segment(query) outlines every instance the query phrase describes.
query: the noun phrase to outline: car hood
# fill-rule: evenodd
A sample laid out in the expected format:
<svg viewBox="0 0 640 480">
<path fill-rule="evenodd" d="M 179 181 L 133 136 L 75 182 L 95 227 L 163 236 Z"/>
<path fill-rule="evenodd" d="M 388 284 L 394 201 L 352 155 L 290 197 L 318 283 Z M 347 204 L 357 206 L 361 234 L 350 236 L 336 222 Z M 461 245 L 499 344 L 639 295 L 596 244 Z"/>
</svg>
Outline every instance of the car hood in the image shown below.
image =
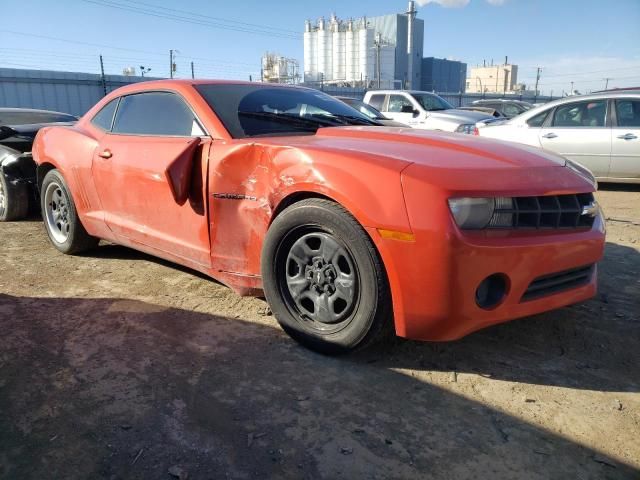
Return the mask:
<svg viewBox="0 0 640 480">
<path fill-rule="evenodd" d="M 430 111 L 428 116 L 431 116 L 458 123 L 474 123 L 485 120 L 494 118 L 493 116 L 486 113 L 476 111 L 453 109 L 447 109 L 449 110 L 435 111 Z"/>
<path fill-rule="evenodd" d="M 364 157 L 373 162 L 392 161 L 399 170 L 413 163 L 437 169 L 457 170 L 482 169 L 518 169 L 536 167 L 562 167 L 566 163 L 563 158 L 532 147 L 494 140 L 485 139 L 470 135 L 405 128 L 367 127 L 333 127 L 320 129 L 314 136 L 294 136 L 253 139 L 256 143 L 260 143 L 287 148 L 296 148 L 320 155 L 326 150 L 344 157 L 354 156 Z"/>
</svg>

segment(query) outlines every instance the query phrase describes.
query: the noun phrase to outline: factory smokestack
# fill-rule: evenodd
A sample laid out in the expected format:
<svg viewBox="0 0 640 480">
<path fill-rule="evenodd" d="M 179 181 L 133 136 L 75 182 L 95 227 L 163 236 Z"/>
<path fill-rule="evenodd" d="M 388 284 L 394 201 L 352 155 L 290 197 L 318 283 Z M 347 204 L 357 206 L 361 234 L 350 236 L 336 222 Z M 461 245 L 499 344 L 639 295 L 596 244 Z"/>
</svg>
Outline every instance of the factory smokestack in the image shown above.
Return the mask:
<svg viewBox="0 0 640 480">
<path fill-rule="evenodd" d="M 413 0 L 408 1 L 408 9 L 406 13 L 408 21 L 408 27 L 407 52 L 408 58 L 407 73 L 408 87 L 409 89 L 413 88 L 413 80 L 414 48 L 413 42 L 414 34 L 414 19 L 416 15 L 415 4 Z"/>
</svg>

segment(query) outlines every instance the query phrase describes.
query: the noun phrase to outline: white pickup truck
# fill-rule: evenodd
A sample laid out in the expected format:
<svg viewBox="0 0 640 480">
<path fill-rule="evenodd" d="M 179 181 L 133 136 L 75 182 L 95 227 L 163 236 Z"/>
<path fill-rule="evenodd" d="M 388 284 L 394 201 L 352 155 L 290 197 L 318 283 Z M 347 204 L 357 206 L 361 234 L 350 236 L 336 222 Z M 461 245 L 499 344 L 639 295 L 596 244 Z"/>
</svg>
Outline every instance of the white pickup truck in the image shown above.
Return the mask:
<svg viewBox="0 0 640 480">
<path fill-rule="evenodd" d="M 432 93 L 419 91 L 397 90 L 378 90 L 366 92 L 364 102 L 379 110 L 387 117 L 415 128 L 472 134 L 478 134 L 477 126 L 483 125 L 487 122 L 492 122 L 496 119 L 490 115 L 480 112 L 456 109 L 444 99 Z"/>
</svg>

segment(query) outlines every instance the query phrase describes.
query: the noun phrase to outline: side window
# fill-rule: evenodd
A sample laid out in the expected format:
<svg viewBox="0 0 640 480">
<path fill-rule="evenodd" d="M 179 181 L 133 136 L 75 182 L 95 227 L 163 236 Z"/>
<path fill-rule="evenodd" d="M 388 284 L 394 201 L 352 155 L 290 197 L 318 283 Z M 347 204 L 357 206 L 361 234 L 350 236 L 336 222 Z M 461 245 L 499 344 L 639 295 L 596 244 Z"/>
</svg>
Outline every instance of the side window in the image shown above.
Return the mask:
<svg viewBox="0 0 640 480">
<path fill-rule="evenodd" d="M 122 97 L 114 120 L 113 133 L 145 135 L 178 136 L 195 136 L 203 134 L 192 112 L 186 104 L 178 95 L 168 92 L 149 92 L 129 95 Z"/>
<path fill-rule="evenodd" d="M 108 103 L 95 115 L 91 121 L 93 125 L 104 131 L 110 131 L 112 126 L 113 117 L 118 103 L 119 98 L 116 98 Z"/>
<path fill-rule="evenodd" d="M 522 111 L 520 108 L 512 104 L 505 103 L 503 106 L 502 111 L 506 116 L 508 116 L 512 117 L 517 115 L 521 113 Z"/>
<path fill-rule="evenodd" d="M 616 109 L 617 125 L 620 127 L 640 127 L 640 100 L 628 100 L 616 100 L 615 103 Z"/>
<path fill-rule="evenodd" d="M 403 107 L 409 107 L 413 110 L 413 104 L 409 99 L 402 95 L 389 95 L 389 102 L 387 111 L 399 113 L 402 112 Z"/>
<path fill-rule="evenodd" d="M 382 110 L 384 102 L 385 95 L 379 94 L 375 95 L 372 95 L 369 101 L 369 104 L 378 110 Z"/>
<path fill-rule="evenodd" d="M 589 101 L 579 102 L 562 105 L 557 107 L 553 119 L 552 126 L 557 127 L 605 127 L 606 105 L 606 100 Z"/>
<path fill-rule="evenodd" d="M 546 110 L 532 117 L 528 120 L 527 119 L 527 124 L 531 127 L 541 127 L 549 114 L 550 110 Z"/>
</svg>

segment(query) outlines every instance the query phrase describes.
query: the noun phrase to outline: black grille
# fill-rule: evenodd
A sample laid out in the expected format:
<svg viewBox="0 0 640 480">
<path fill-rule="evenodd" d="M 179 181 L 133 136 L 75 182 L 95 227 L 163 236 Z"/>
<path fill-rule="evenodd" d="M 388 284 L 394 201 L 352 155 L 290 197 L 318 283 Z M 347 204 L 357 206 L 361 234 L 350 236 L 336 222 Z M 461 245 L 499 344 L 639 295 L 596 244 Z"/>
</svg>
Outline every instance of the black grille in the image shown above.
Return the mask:
<svg viewBox="0 0 640 480">
<path fill-rule="evenodd" d="M 546 228 L 551 229 L 592 227 L 595 215 L 583 214 L 583 208 L 592 205 L 594 198 L 592 193 L 581 193 L 564 195 L 519 197 L 496 199 L 496 209 L 487 228 L 542 229 Z"/>
<path fill-rule="evenodd" d="M 594 268 L 594 264 L 572 269 L 557 273 L 541 276 L 533 280 L 522 297 L 521 301 L 527 301 L 562 291 L 567 290 L 588 284 L 591 279 Z"/>
</svg>

